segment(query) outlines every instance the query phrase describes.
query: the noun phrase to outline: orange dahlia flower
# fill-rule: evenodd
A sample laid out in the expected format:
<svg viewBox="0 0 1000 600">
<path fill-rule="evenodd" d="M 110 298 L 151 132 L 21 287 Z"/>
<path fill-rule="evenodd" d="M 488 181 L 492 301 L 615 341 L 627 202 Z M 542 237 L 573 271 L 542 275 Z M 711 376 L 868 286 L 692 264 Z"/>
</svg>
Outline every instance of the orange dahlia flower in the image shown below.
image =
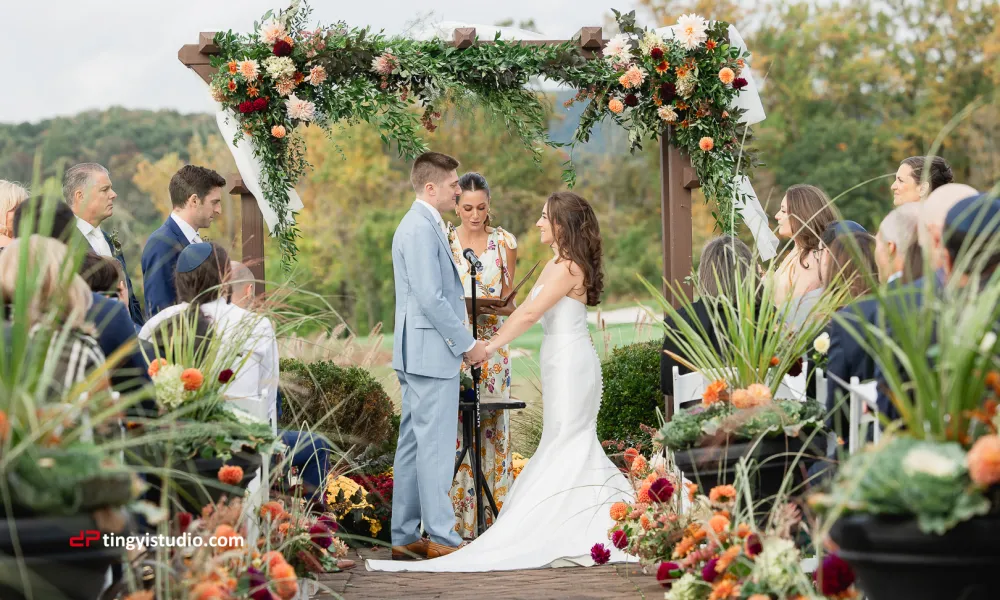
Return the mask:
<svg viewBox="0 0 1000 600">
<path fill-rule="evenodd" d="M 712 502 L 721 503 L 728 503 L 734 501 L 737 493 L 735 487 L 732 485 L 721 485 L 713 488 L 710 492 L 709 497 Z"/>
<path fill-rule="evenodd" d="M 728 528 L 730 524 L 730 520 L 726 517 L 722 515 L 717 514 L 709 520 L 709 525 L 716 534 L 720 534 Z"/>
<path fill-rule="evenodd" d="M 725 380 L 721 380 L 712 381 L 706 388 L 703 394 L 702 401 L 704 406 L 709 406 L 717 402 L 721 399 L 721 394 L 727 389 L 728 385 Z"/>
<path fill-rule="evenodd" d="M 608 107 L 612 112 L 616 114 L 620 114 L 624 109 L 624 104 L 620 100 L 616 98 L 612 98 L 609 102 Z"/>
<path fill-rule="evenodd" d="M 158 358 L 153 361 L 150 364 L 147 371 L 149 376 L 152 377 L 156 375 L 161 367 L 166 366 L 169 364 L 164 358 Z"/>
<path fill-rule="evenodd" d="M 610 511 L 610 515 L 612 519 L 616 521 L 620 521 L 624 519 L 628 513 L 628 509 L 627 505 L 623 502 L 616 502 L 611 506 Z"/>
<path fill-rule="evenodd" d="M 244 474 L 243 469 L 237 465 L 224 465 L 218 470 L 217 477 L 220 482 L 232 485 L 237 485 L 242 481 Z"/>
<path fill-rule="evenodd" d="M 183 371 L 181 375 L 181 380 L 184 384 L 185 390 L 190 391 L 198 390 L 202 385 L 204 381 L 204 378 L 200 370 L 196 368 L 188 368 Z"/>
<path fill-rule="evenodd" d="M 720 70 L 718 74 L 719 78 L 722 83 L 727 85 L 732 83 L 735 78 L 735 74 L 733 70 L 729 67 L 725 67 Z"/>
<path fill-rule="evenodd" d="M 987 487 L 1000 482 L 1000 435 L 987 435 L 978 439 L 968 453 L 967 457 L 971 479 L 979 486 Z"/>
<path fill-rule="evenodd" d="M 699 142 L 699 147 L 702 151 L 707 152 L 711 151 L 714 147 L 714 140 L 710 137 L 706 136 L 701 138 Z"/>
</svg>

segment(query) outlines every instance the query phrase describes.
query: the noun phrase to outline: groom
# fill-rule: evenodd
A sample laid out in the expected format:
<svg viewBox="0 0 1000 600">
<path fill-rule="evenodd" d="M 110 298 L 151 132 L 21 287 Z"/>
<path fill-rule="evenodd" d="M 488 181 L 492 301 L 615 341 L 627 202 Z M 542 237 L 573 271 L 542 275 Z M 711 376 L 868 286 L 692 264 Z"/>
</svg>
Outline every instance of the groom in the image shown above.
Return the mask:
<svg viewBox="0 0 1000 600">
<path fill-rule="evenodd" d="M 401 422 L 394 464 L 394 484 L 391 531 L 393 559 L 404 559 L 415 555 L 433 558 L 453 552 L 463 541 L 455 530 L 455 517 L 449 495 L 454 473 L 460 367 L 464 353 L 467 364 L 477 364 L 486 360 L 486 343 L 474 339 L 465 325 L 466 308 L 464 290 L 447 238 L 441 211 L 452 210 L 461 191 L 456 170 L 459 164 L 453 157 L 429 151 L 416 158 L 409 176 L 417 198 L 395 231 L 392 247 L 396 303 L 393 351 L 393 366 L 400 382 L 402 394 Z M 421 522 L 430 540 L 420 537 Z"/>
</svg>

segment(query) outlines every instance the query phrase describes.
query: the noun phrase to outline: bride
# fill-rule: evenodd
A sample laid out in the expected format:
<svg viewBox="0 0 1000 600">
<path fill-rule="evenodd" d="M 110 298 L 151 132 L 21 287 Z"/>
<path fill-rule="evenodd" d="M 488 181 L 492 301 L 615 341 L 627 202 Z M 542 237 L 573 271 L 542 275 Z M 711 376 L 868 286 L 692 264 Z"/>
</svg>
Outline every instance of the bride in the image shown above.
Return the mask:
<svg viewBox="0 0 1000 600">
<path fill-rule="evenodd" d="M 544 329 L 540 360 L 544 412 L 542 438 L 535 453 L 513 485 L 494 525 L 471 543 L 446 556 L 421 562 L 366 561 L 367 569 L 377 571 L 471 572 L 593 565 L 590 548 L 605 539 L 612 524 L 608 509 L 612 503 L 630 498 L 633 488 L 606 456 L 597 438 L 596 421 L 602 394 L 601 366 L 587 326 L 587 306 L 597 305 L 603 288 L 601 236 L 596 216 L 588 202 L 572 192 L 556 192 L 549 197 L 537 223 L 543 244 L 550 245 L 554 252 L 524 304 L 518 307 L 486 347 L 491 354 L 518 337 L 540 320 Z M 623 562 L 627 555 L 611 547 L 611 562 Z"/>
</svg>

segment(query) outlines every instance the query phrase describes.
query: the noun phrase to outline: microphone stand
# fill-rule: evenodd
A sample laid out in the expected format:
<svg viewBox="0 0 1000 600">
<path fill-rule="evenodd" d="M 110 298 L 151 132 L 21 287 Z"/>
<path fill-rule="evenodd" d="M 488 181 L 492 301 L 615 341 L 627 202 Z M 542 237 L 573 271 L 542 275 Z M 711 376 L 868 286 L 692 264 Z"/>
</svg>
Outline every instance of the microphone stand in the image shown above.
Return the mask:
<svg viewBox="0 0 1000 600">
<path fill-rule="evenodd" d="M 482 459 L 481 453 L 482 441 L 480 397 L 480 389 L 481 367 L 473 366 L 472 371 L 474 394 L 473 412 L 474 422 L 474 438 L 472 464 L 475 486 L 477 525 L 477 535 L 481 535 L 486 529 L 485 520 L 485 505 L 483 501 L 483 493 L 485 486 L 481 463 Z M 472 333 L 474 340 L 478 340 L 477 287 L 476 277 L 477 267 L 477 261 L 470 261 L 472 321 Z"/>
</svg>

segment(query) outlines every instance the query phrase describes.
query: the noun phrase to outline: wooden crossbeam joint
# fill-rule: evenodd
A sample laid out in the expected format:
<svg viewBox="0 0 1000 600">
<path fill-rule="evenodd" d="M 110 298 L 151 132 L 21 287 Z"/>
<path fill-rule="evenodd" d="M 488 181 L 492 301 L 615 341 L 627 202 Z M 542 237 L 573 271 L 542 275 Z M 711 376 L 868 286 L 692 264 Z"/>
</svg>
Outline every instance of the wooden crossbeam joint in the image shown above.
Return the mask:
<svg viewBox="0 0 1000 600">
<path fill-rule="evenodd" d="M 683 170 L 682 183 L 684 188 L 690 190 L 696 189 L 701 187 L 700 181 L 695 171 L 692 167 L 685 167 Z"/>
<path fill-rule="evenodd" d="M 581 48 L 588 50 L 600 50 L 603 46 L 605 42 L 602 36 L 602 27 L 582 27 L 578 33 Z"/>
<path fill-rule="evenodd" d="M 210 55 L 219 54 L 219 47 L 214 43 L 215 32 L 201 32 L 199 35 L 199 51 L 201 54 Z"/>
</svg>

